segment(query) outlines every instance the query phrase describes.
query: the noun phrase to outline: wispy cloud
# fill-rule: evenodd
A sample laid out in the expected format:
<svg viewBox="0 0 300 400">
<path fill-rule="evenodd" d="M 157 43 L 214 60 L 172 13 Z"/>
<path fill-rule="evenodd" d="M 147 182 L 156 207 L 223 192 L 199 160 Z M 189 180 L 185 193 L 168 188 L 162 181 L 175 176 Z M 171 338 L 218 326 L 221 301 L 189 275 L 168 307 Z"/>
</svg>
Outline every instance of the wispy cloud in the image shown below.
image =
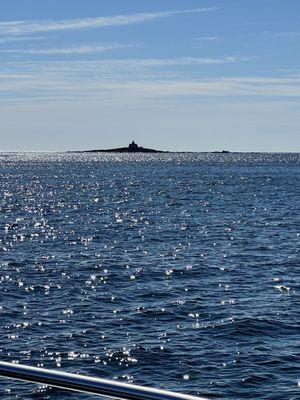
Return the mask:
<svg viewBox="0 0 300 400">
<path fill-rule="evenodd" d="M 116 59 L 69 61 L 47 61 L 49 62 L 38 61 L 34 62 L 30 61 L 7 62 L 0 65 L 0 80 L 2 74 L 9 74 L 18 75 L 31 74 L 35 77 L 41 75 L 45 76 L 49 79 L 60 77 L 67 80 L 71 77 L 76 77 L 76 80 L 83 80 L 94 81 L 98 80 L 123 81 L 162 80 L 176 79 L 181 80 L 191 76 L 189 67 L 195 67 L 199 66 L 193 74 L 194 78 L 196 78 L 201 66 L 205 67 L 209 65 L 216 66 L 241 62 L 245 62 L 249 59 L 231 56 L 216 58 L 187 57 L 169 58 L 139 58 Z"/>
<path fill-rule="evenodd" d="M 48 62 L 38 61 L 34 62 L 30 61 L 13 61 L 2 63 L 0 66 L 0 77 L 1 75 L 1 71 L 18 71 L 22 73 L 30 71 L 57 71 L 57 73 L 67 72 L 67 75 L 70 71 L 77 72 L 82 75 L 86 73 L 90 76 L 94 76 L 92 72 L 112 71 L 112 72 L 129 70 L 133 72 L 135 78 L 138 78 L 137 71 L 143 72 L 146 69 L 153 69 L 157 67 L 169 67 L 196 65 L 218 65 L 249 61 L 252 58 L 235 56 L 226 56 L 217 58 L 189 57 L 161 58 L 122 58 L 118 59 L 114 58 L 108 58 L 96 61 L 89 61 L 85 60 L 79 61 L 54 61 Z M 122 46 L 131 46 L 130 44 L 126 45 L 119 44 Z M 101 45 L 105 48 L 105 43 Z M 45 49 L 46 52 L 51 49 Z"/>
<path fill-rule="evenodd" d="M 283 78 L 279 79 L 267 78 L 248 77 L 240 78 L 233 77 L 231 78 L 221 78 L 197 80 L 172 81 L 132 82 L 126 82 L 99 84 L 99 88 L 110 88 L 113 92 L 121 94 L 124 93 L 129 93 L 146 98 L 170 98 L 186 96 L 205 96 L 226 97 L 230 96 L 243 97 L 255 97 L 259 98 L 270 97 L 300 97 L 300 79 L 287 79 Z"/>
<path fill-rule="evenodd" d="M 2 52 L 7 53 L 11 53 L 29 55 L 66 55 L 87 54 L 102 53 L 111 50 L 128 48 L 134 46 L 129 44 L 124 44 L 111 43 L 107 44 L 89 44 L 66 47 L 61 48 L 57 48 L 29 49 L 14 49 L 2 50 Z"/>
<path fill-rule="evenodd" d="M 90 99 L 97 98 L 106 103 L 115 102 L 126 105 L 127 101 L 136 102 L 175 101 L 185 101 L 189 99 L 193 102 L 195 98 L 229 97 L 250 98 L 262 99 L 266 97 L 276 99 L 287 97 L 300 98 L 300 78 L 283 74 L 279 77 L 247 76 L 239 77 L 235 76 L 229 77 L 222 76 L 227 64 L 246 62 L 250 59 L 237 56 L 225 56 L 213 58 L 197 57 L 107 59 L 100 60 L 31 62 L 27 61 L 8 62 L 0 64 L 0 90 L 3 100 L 18 101 L 25 98 L 52 99 L 66 99 L 77 102 L 79 98 Z M 55 48 L 31 50 L 23 50 L 31 54 L 83 54 L 91 52 L 100 52 L 127 45 L 106 43 L 91 45 L 81 45 L 64 48 Z M 214 73 L 219 72 L 219 76 L 212 77 L 206 73 L 205 79 L 200 71 L 207 72 L 206 65 L 215 66 Z M 189 68 L 194 66 L 198 68 Z"/>
<path fill-rule="evenodd" d="M 209 42 L 216 41 L 220 39 L 220 37 L 214 36 L 202 36 L 204 37 L 199 37 L 195 39 L 196 41 L 201 42 Z"/>
<path fill-rule="evenodd" d="M 17 102 L 23 99 L 35 99 L 41 100 L 68 99 L 68 101 L 78 101 L 78 99 L 97 99 L 106 104 L 117 104 L 126 106 L 128 102 L 136 104 L 143 103 L 159 104 L 159 102 L 186 101 L 194 102 L 201 98 L 223 97 L 260 100 L 268 98 L 275 100 L 289 97 L 294 99 L 300 97 L 300 78 L 287 76 L 275 77 L 250 76 L 238 77 L 192 78 L 179 73 L 174 76 L 167 77 L 153 74 L 153 70 L 162 68 L 163 75 L 171 67 L 186 65 L 190 63 L 202 63 L 204 59 L 181 58 L 177 59 L 110 60 L 87 62 L 66 62 L 12 63 L 2 64 L 0 68 L 0 91 L 3 95 L 1 99 Z M 211 59 L 210 62 L 226 62 L 226 59 Z"/>
<path fill-rule="evenodd" d="M 146 13 L 100 17 L 63 20 L 55 21 L 42 20 L 34 21 L 18 21 L 0 22 L 0 35 L 17 35 L 30 34 L 42 32 L 77 30 L 106 27 L 109 26 L 116 26 L 133 24 L 156 20 L 157 19 L 171 17 L 171 16 L 213 11 L 218 9 L 215 7 L 208 7 L 206 8 L 202 8 L 181 10 Z"/>
<path fill-rule="evenodd" d="M 257 41 L 259 39 L 267 39 L 265 38 L 272 39 L 282 38 L 291 39 L 295 39 L 299 38 L 300 34 L 300 31 L 279 31 L 277 32 L 265 30 L 263 31 L 262 31 L 247 33 L 238 34 L 233 36 L 228 36 L 227 39 L 237 38 L 254 39 Z"/>
<path fill-rule="evenodd" d="M 137 64 L 141 66 L 153 67 L 158 66 L 170 66 L 199 65 L 220 64 L 231 63 L 239 61 L 247 61 L 249 58 L 243 58 L 243 59 L 236 57 L 230 57 L 218 58 L 209 58 L 191 57 L 173 58 L 157 59 L 153 58 L 146 59 L 128 60 L 127 62 Z M 121 60 L 119 61 L 114 61 L 117 62 L 126 63 L 127 60 Z"/>
<path fill-rule="evenodd" d="M 192 39 L 193 47 L 196 48 L 200 48 L 210 46 L 215 44 L 223 38 L 219 36 L 201 36 L 203 37 L 199 37 Z"/>
<path fill-rule="evenodd" d="M 0 38 L 0 44 L 3 44 L 15 42 L 22 42 L 26 41 L 26 42 L 30 41 L 34 41 L 43 40 L 46 38 L 42 36 L 8 36 L 6 37 Z"/>
<path fill-rule="evenodd" d="M 268 34 L 274 38 L 286 38 L 295 39 L 300 37 L 300 32 L 296 31 L 289 31 L 285 32 L 271 32 Z"/>
</svg>

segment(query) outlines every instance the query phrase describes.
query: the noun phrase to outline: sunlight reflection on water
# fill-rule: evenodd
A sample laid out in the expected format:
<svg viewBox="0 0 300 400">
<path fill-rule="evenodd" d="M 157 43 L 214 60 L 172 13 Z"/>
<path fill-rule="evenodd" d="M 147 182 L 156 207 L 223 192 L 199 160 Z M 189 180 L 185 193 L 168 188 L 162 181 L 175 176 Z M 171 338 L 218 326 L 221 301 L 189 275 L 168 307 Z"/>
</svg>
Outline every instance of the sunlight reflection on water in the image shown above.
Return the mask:
<svg viewBox="0 0 300 400">
<path fill-rule="evenodd" d="M 223 154 L 199 153 L 117 155 L 107 154 L 7 153 L 0 156 L 1 226 L 0 313 L 1 323 L 0 356 L 2 360 L 18 360 L 25 363 L 123 380 L 225 399 L 292 397 L 300 394 L 297 384 L 300 373 L 296 361 L 299 356 L 299 263 L 300 217 L 299 188 L 300 154 Z M 64 393 L 59 390 L 3 380 L 0 388 L 1 398 L 69 398 L 91 399 L 90 396 Z"/>
</svg>

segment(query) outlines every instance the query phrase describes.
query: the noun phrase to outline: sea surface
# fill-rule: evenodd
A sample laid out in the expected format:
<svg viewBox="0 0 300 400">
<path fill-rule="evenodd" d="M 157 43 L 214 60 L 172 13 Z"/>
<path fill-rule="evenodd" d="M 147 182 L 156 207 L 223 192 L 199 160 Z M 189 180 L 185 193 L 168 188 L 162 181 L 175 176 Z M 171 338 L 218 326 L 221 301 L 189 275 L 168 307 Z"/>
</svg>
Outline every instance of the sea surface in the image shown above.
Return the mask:
<svg viewBox="0 0 300 400">
<path fill-rule="evenodd" d="M 11 361 L 147 385 L 200 395 L 216 400 L 267 399 L 290 400 L 300 399 L 300 245 L 300 154 L 214 154 L 208 153 L 146 154 L 76 154 L 42 153 L 0 153 L 0 361 Z M 91 400 L 96 397 L 0 378 L 0 398 L 5 400 L 20 399 L 70 399 Z"/>
</svg>

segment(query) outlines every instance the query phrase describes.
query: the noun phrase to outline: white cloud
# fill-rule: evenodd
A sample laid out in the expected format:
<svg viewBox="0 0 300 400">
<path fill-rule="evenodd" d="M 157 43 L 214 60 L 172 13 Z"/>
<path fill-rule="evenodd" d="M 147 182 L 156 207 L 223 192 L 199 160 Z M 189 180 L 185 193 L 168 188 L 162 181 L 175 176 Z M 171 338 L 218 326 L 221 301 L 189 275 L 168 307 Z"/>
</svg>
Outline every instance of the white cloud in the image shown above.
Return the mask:
<svg viewBox="0 0 300 400">
<path fill-rule="evenodd" d="M 198 37 L 193 39 L 193 47 L 200 48 L 204 47 L 205 46 L 211 45 L 222 39 L 222 37 L 218 36 L 201 36 L 203 37 Z"/>
<path fill-rule="evenodd" d="M 105 92 L 109 91 L 120 96 L 135 96 L 138 98 L 150 99 L 188 97 L 208 97 L 212 96 L 219 97 L 256 97 L 260 98 L 271 97 L 300 97 L 300 79 L 277 79 L 263 78 L 259 79 L 255 78 L 216 78 L 214 79 L 193 80 L 179 81 L 161 81 L 139 82 L 122 82 L 118 83 L 108 82 L 95 83 L 95 87 L 100 91 L 102 90 Z"/>
<path fill-rule="evenodd" d="M 55 97 L 59 98 L 67 96 L 100 96 L 109 92 L 114 93 L 119 84 L 123 94 L 128 90 L 130 96 L 131 84 L 133 92 L 140 89 L 145 90 L 145 96 L 151 95 L 148 88 L 160 86 L 160 91 L 166 86 L 166 93 L 175 90 L 176 82 L 178 82 L 178 91 L 182 82 L 189 82 L 192 87 L 194 81 L 197 89 L 197 80 L 184 80 L 182 68 L 189 66 L 210 64 L 215 65 L 237 62 L 238 58 L 231 57 L 217 58 L 201 58 L 183 57 L 185 58 L 147 59 L 108 59 L 100 61 L 74 61 L 22 62 L 9 62 L 0 64 L 0 91 L 6 91 L 6 101 L 7 97 L 24 98 L 30 98 L 38 92 L 45 99 Z M 165 97 L 164 93 L 160 94 Z"/>
<path fill-rule="evenodd" d="M 10 36 L 8 37 L 0 38 L 0 44 L 4 44 L 14 42 L 34 41 L 40 40 L 44 40 L 45 38 L 41 36 L 23 36 L 25 37 L 19 36 Z"/>
<path fill-rule="evenodd" d="M 110 50 L 127 48 L 134 46 L 129 44 L 125 44 L 109 43 L 107 44 L 90 44 L 73 46 L 61 48 L 57 48 L 27 49 L 16 49 L 2 50 L 2 52 L 9 53 L 21 54 L 32 55 L 65 55 L 80 54 L 84 54 L 101 53 Z"/>
<path fill-rule="evenodd" d="M 30 61 L 24 61 L 8 62 L 0 64 L 0 77 L 2 72 L 9 72 L 16 71 L 21 73 L 25 72 L 44 73 L 55 72 L 56 76 L 61 75 L 77 74 L 79 78 L 86 75 L 90 78 L 99 78 L 102 74 L 111 76 L 112 79 L 117 80 L 121 78 L 128 78 L 128 75 L 124 76 L 124 73 L 132 74 L 132 78 L 139 79 L 152 76 L 153 71 L 160 71 L 163 78 L 171 70 L 166 68 L 159 67 L 177 67 L 193 65 L 220 65 L 230 63 L 249 61 L 249 58 L 245 58 L 233 56 L 225 56 L 227 57 L 213 58 L 191 57 L 163 58 L 139 58 L 108 59 L 93 61 L 51 61 L 47 62 L 39 61 L 34 62 Z M 127 47 L 132 45 L 123 45 Z M 48 49 L 43 50 L 48 51 Z"/>
<path fill-rule="evenodd" d="M 300 32 L 294 31 L 288 31 L 284 32 L 267 32 L 266 34 L 274 38 L 289 38 L 294 39 L 299 38 L 300 34 Z"/>
<path fill-rule="evenodd" d="M 37 33 L 42 32 L 77 30 L 106 27 L 107 26 L 116 26 L 133 24 L 151 21 L 156 19 L 191 13 L 207 12 L 216 10 L 216 7 L 209 7 L 207 8 L 203 8 L 182 10 L 146 13 L 100 17 L 92 18 L 85 18 L 54 21 L 43 20 L 35 21 L 20 21 L 0 22 L 0 35 L 20 35 Z"/>
<path fill-rule="evenodd" d="M 214 36 L 206 36 L 202 37 L 199 37 L 195 39 L 196 41 L 201 42 L 209 42 L 216 41 L 220 39 L 220 37 Z"/>
<path fill-rule="evenodd" d="M 247 60 L 245 59 L 240 59 L 237 57 L 212 58 L 191 57 L 183 57 L 179 58 L 165 58 L 160 59 L 150 58 L 146 59 L 124 60 L 117 61 L 114 63 L 126 64 L 126 63 L 149 67 L 163 66 L 198 65 L 221 64 L 230 63 L 242 60 Z"/>
<path fill-rule="evenodd" d="M 126 106 L 128 101 L 140 104 L 164 102 L 169 103 L 181 101 L 193 103 L 198 101 L 202 98 L 207 99 L 211 97 L 249 98 L 254 97 L 256 101 L 267 97 L 274 99 L 289 97 L 300 98 L 300 79 L 282 79 L 277 82 L 262 78 L 259 82 L 256 78 L 236 78 L 228 79 L 220 78 L 203 80 L 169 81 L 158 81 L 160 80 L 119 82 L 95 80 L 91 81 L 77 79 L 73 77 L 69 79 L 59 76 L 46 76 L 41 75 L 25 79 L 15 79 L 0 81 L 0 91 L 5 92 L 6 96 L 2 96 L 2 101 L 7 101 L 7 95 L 10 94 L 11 101 L 16 102 L 20 99 L 41 99 L 48 100 L 68 98 L 70 100 L 98 98 L 107 104 L 117 103 Z"/>
<path fill-rule="evenodd" d="M 190 74 L 184 74 L 183 67 L 193 65 L 211 64 L 215 65 L 244 61 L 236 57 L 212 58 L 204 58 L 182 57 L 184 58 L 148 59 L 108 59 L 100 61 L 68 61 L 36 62 L 9 62 L 0 64 L 0 92 L 2 92 L 2 102 L 10 101 L 15 102 L 26 99 L 37 99 L 46 101 L 56 99 L 67 99 L 71 101 L 84 98 L 96 98 L 110 104 L 116 102 L 126 105 L 127 101 L 158 104 L 158 100 L 166 103 L 176 101 L 191 103 L 214 97 L 235 97 L 261 100 L 266 98 L 275 99 L 291 97 L 295 99 L 300 97 L 300 76 L 283 75 L 279 77 L 269 77 L 259 76 L 199 78 L 199 75 L 192 78 Z M 87 48 L 81 51 L 89 51 Z"/>
<path fill-rule="evenodd" d="M 235 62 L 233 57 L 215 58 L 180 58 L 168 58 L 116 59 L 109 59 L 94 61 L 90 60 L 74 61 L 38 61 L 34 62 L 30 61 L 13 61 L 0 64 L 0 77 L 13 74 L 14 76 L 21 75 L 32 76 L 34 79 L 40 76 L 49 79 L 60 77 L 67 80 L 73 79 L 80 80 L 98 81 L 100 80 L 121 81 L 151 79 L 155 77 L 158 79 L 165 79 L 177 76 L 176 66 L 181 67 L 187 65 L 216 64 L 215 65 Z M 180 73 L 182 77 L 182 70 Z"/>
</svg>

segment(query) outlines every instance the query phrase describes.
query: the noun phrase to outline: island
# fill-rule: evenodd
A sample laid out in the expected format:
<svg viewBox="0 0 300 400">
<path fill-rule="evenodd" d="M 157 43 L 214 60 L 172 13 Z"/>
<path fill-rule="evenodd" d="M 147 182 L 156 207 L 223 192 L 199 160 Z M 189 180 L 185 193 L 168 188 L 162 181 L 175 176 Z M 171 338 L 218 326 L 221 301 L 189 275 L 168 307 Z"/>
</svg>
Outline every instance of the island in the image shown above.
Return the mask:
<svg viewBox="0 0 300 400">
<path fill-rule="evenodd" d="M 67 151 L 67 153 L 106 153 L 104 152 L 113 153 L 193 153 L 190 151 L 166 151 L 148 148 L 143 147 L 136 144 L 134 140 L 126 147 L 123 147 L 107 149 L 100 149 L 72 151 Z M 227 150 L 224 150 L 220 151 L 211 151 L 206 153 L 216 153 L 227 154 L 231 152 Z M 198 153 L 196 150 L 194 153 Z"/>
<path fill-rule="evenodd" d="M 104 149 L 88 150 L 80 151 L 82 153 L 96 153 L 100 152 L 121 153 L 165 153 L 165 151 L 146 148 L 137 145 L 134 140 L 126 147 L 115 148 L 109 149 Z M 74 151 L 74 152 L 78 152 L 79 151 Z"/>
</svg>

